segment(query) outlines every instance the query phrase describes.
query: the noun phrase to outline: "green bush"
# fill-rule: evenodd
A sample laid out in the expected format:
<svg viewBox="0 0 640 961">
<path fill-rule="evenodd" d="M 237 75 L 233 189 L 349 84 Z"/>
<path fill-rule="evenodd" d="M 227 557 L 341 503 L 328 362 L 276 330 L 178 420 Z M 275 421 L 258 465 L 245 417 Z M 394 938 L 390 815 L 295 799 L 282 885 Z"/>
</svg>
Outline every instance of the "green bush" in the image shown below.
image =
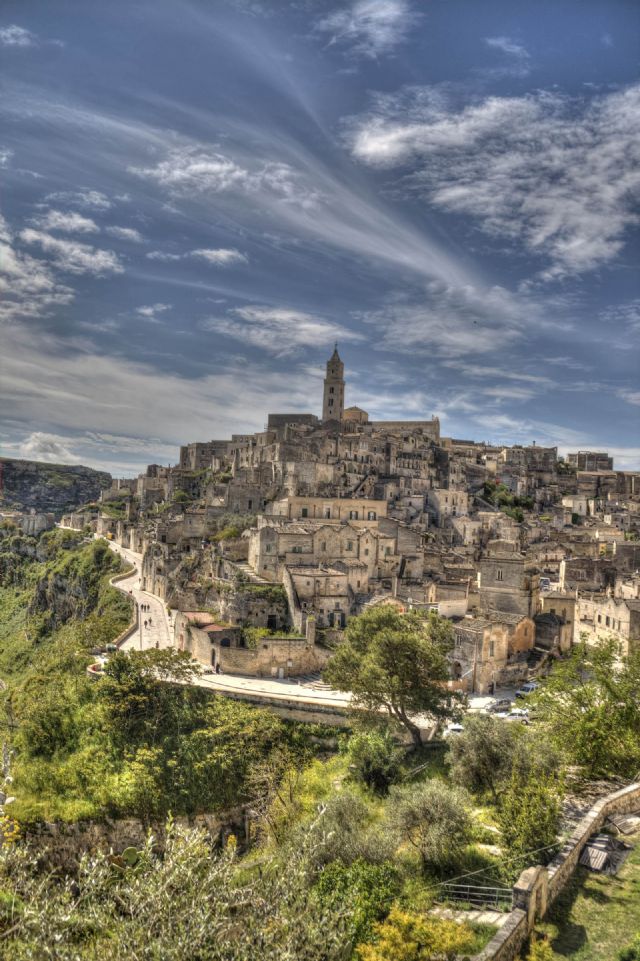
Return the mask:
<svg viewBox="0 0 640 961">
<path fill-rule="evenodd" d="M 387 795 L 390 786 L 397 780 L 400 773 L 401 751 L 399 751 L 389 731 L 370 730 L 355 733 L 348 741 L 347 752 L 351 769 L 355 778 L 379 795 Z"/>
</svg>

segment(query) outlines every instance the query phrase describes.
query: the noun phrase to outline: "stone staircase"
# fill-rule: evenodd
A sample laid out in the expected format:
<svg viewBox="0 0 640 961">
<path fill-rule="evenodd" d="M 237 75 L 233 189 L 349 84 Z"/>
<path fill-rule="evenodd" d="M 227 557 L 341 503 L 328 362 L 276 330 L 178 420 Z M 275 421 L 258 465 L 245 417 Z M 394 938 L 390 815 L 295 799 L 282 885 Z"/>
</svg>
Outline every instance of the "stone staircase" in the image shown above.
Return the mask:
<svg viewBox="0 0 640 961">
<path fill-rule="evenodd" d="M 234 562 L 233 566 L 245 579 L 251 583 L 263 585 L 272 585 L 272 582 L 267 580 L 254 572 L 247 562 Z"/>
<path fill-rule="evenodd" d="M 310 688 L 317 691 L 329 691 L 333 689 L 330 686 L 322 680 L 321 672 L 312 672 L 299 678 L 298 678 L 300 685 Z"/>
</svg>

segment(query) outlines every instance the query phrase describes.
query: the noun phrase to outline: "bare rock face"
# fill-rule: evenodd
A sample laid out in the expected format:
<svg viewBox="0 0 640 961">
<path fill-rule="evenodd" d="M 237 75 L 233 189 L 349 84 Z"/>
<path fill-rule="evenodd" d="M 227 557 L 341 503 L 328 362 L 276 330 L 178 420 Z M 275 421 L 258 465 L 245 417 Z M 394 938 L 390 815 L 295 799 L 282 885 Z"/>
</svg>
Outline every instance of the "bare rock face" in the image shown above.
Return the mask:
<svg viewBox="0 0 640 961">
<path fill-rule="evenodd" d="M 111 485 L 111 475 L 80 465 L 60 465 L 5 458 L 0 458 L 1 481 L 0 486 L 0 506 L 22 510 L 34 509 L 39 512 L 52 512 L 58 515 L 97 499 L 101 491 Z"/>
</svg>

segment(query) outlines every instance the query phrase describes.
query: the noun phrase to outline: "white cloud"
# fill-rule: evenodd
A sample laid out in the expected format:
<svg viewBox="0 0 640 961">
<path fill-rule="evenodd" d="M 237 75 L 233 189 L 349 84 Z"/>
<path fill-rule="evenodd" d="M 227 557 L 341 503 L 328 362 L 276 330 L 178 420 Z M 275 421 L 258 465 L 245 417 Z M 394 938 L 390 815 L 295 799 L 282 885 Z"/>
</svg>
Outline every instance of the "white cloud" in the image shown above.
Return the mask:
<svg viewBox="0 0 640 961">
<path fill-rule="evenodd" d="M 56 238 L 44 232 L 28 228 L 20 232 L 20 238 L 24 243 L 40 245 L 43 252 L 51 256 L 53 266 L 63 271 L 76 274 L 90 274 L 101 276 L 110 273 L 122 273 L 124 269 L 115 252 L 96 248 L 86 244 Z"/>
<path fill-rule="evenodd" d="M 79 458 L 65 445 L 68 439 L 42 432 L 34 432 L 25 438 L 18 448 L 19 456 L 24 459 L 64 464 L 79 464 Z"/>
<path fill-rule="evenodd" d="M 149 259 L 164 262 L 176 261 L 182 259 L 182 255 L 178 254 L 169 253 L 161 251 L 151 251 L 144 255 Z"/>
<path fill-rule="evenodd" d="M 640 333 L 640 298 L 628 302 L 616 305 L 612 305 L 601 312 L 600 318 L 603 323 L 614 328 L 626 327 L 633 333 Z"/>
<path fill-rule="evenodd" d="M 326 320 L 315 315 L 292 309 L 261 306 L 249 306 L 232 310 L 224 317 L 212 317 L 202 322 L 201 326 L 205 329 L 251 344 L 277 356 L 289 355 L 304 347 L 323 346 L 337 340 L 344 341 L 358 341 L 363 339 L 360 335 L 331 321 Z"/>
<path fill-rule="evenodd" d="M 389 52 L 406 39 L 411 26 L 417 19 L 406 0 L 358 0 L 349 6 L 334 10 L 315 24 L 315 32 L 329 36 L 329 45 L 341 45 L 347 47 L 355 55 L 370 58 L 374 58 Z"/>
<path fill-rule="evenodd" d="M 81 233 L 92 233 L 99 232 L 99 228 L 95 221 L 80 214 L 74 211 L 62 211 L 55 209 L 50 209 L 45 216 L 38 218 L 35 222 L 38 226 L 46 230 L 57 230 L 72 233 L 76 232 Z"/>
<path fill-rule="evenodd" d="M 489 37 L 485 38 L 485 43 L 489 46 L 500 51 L 506 55 L 519 59 L 529 59 L 529 53 L 524 47 L 508 37 L 504 36 L 498 36 L 496 37 Z"/>
<path fill-rule="evenodd" d="M 5 221 L 0 214 L 0 320 L 5 321 L 44 315 L 56 307 L 68 304 L 74 299 L 74 292 L 69 287 L 59 284 L 49 266 L 41 261 L 15 249 L 12 235 Z"/>
<path fill-rule="evenodd" d="M 139 243 L 143 243 L 143 238 L 141 234 L 137 229 L 117 226 L 105 227 L 106 233 L 119 239 Z"/>
<path fill-rule="evenodd" d="M 37 41 L 37 37 L 28 30 L 17 25 L 13 24 L 6 27 L 0 28 L 0 45 L 4 46 L 27 47 L 36 45 Z"/>
<path fill-rule="evenodd" d="M 379 97 L 370 114 L 351 120 L 351 146 L 354 157 L 371 166 L 403 169 L 402 188 L 421 195 L 436 208 L 475 218 L 486 233 L 521 242 L 528 251 L 543 256 L 551 265 L 540 275 L 547 280 L 588 270 L 615 259 L 623 249 L 626 230 L 638 222 L 637 199 L 640 193 L 640 142 L 635 133 L 640 120 L 640 85 L 583 100 L 542 92 L 520 97 L 490 97 L 457 110 L 452 107 L 440 89 L 415 87 L 396 96 Z"/>
<path fill-rule="evenodd" d="M 277 161 L 263 161 L 257 165 L 241 163 L 215 151 L 195 146 L 188 146 L 172 150 L 165 159 L 150 167 L 130 166 L 129 172 L 157 183 L 177 195 L 191 195 L 195 193 L 218 193 L 233 192 L 252 193 L 263 191 L 282 201 L 309 207 L 314 205 L 318 199 L 316 192 L 305 187 L 294 170 L 289 164 Z"/>
<path fill-rule="evenodd" d="M 248 257 L 235 248 L 219 248 L 217 249 L 199 249 L 191 251 L 191 256 L 202 259 L 215 266 L 226 266 L 238 263 L 248 263 Z"/>
<path fill-rule="evenodd" d="M 239 165 L 229 158 L 219 153 L 201 151 L 194 148 L 184 148 L 171 151 L 166 159 L 151 167 L 129 167 L 130 172 L 153 181 L 173 191 L 184 192 L 196 191 L 219 192 L 248 185 L 250 181 L 249 171 Z"/>
<path fill-rule="evenodd" d="M 171 309 L 173 305 L 164 303 L 158 303 L 151 305 L 147 305 L 141 306 L 136 309 L 136 313 L 145 318 L 151 320 L 156 319 L 157 315 Z"/>
<path fill-rule="evenodd" d="M 50 193 L 45 199 L 49 201 L 59 202 L 63 201 L 82 208 L 92 209 L 102 211 L 110 209 L 112 204 L 108 197 L 103 193 L 99 191 L 88 189 L 77 191 L 61 191 Z"/>
<path fill-rule="evenodd" d="M 0 167 L 4 167 L 8 166 L 12 156 L 13 156 L 13 150 L 6 148 L 0 148 Z"/>
<path fill-rule="evenodd" d="M 635 406 L 640 406 L 640 390 L 624 389 L 620 389 L 617 393 L 619 397 L 628 403 Z"/>
</svg>

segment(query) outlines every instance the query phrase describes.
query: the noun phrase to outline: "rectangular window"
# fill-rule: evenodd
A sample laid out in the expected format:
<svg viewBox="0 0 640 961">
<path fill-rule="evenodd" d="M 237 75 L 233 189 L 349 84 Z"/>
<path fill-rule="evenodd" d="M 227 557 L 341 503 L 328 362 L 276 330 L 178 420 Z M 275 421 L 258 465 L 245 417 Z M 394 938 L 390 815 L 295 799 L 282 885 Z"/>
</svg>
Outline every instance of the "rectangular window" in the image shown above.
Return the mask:
<svg viewBox="0 0 640 961">
<path fill-rule="evenodd" d="M 608 616 L 606 616 L 606 626 L 610 626 L 610 617 Z"/>
<path fill-rule="evenodd" d="M 503 573 L 502 569 L 497 569 L 496 575 L 496 579 L 499 581 L 503 581 Z"/>
<path fill-rule="evenodd" d="M 308 517 L 308 508 L 306 507 L 302 507 L 301 510 L 301 517 L 305 518 Z"/>
<path fill-rule="evenodd" d="M 491 639 L 489 646 L 489 655 L 492 659 L 495 655 L 495 642 Z"/>
</svg>

